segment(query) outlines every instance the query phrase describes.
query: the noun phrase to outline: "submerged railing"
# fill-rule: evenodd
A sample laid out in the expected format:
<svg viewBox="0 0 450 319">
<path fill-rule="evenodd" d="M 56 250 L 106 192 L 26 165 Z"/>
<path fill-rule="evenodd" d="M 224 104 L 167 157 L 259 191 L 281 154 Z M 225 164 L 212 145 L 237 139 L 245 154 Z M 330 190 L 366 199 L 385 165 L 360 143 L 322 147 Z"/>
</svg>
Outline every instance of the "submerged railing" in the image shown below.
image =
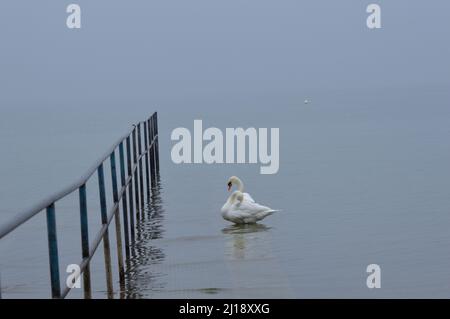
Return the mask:
<svg viewBox="0 0 450 319">
<path fill-rule="evenodd" d="M 114 293 L 111 262 L 110 245 L 108 229 L 113 217 L 115 221 L 115 230 L 117 245 L 117 254 L 120 285 L 123 289 L 125 279 L 121 221 L 120 216 L 120 203 L 122 203 L 123 232 L 124 236 L 126 259 L 130 254 L 130 246 L 135 242 L 135 216 L 144 211 L 144 192 L 149 203 L 152 188 L 159 182 L 159 153 L 157 112 L 145 121 L 137 123 L 129 133 L 121 137 L 79 180 L 21 213 L 9 222 L 0 226 L 0 240 L 39 213 L 46 211 L 51 294 L 53 298 L 65 298 L 72 288 L 67 286 L 61 290 L 56 219 L 56 202 L 74 192 L 78 191 L 81 232 L 82 259 L 79 265 L 83 280 L 84 298 L 91 298 L 91 287 L 90 262 L 99 245 L 103 240 L 106 278 L 108 297 L 112 298 Z M 88 234 L 88 213 L 86 191 L 86 184 L 95 172 L 97 172 L 98 180 L 100 209 L 102 226 L 90 245 Z M 103 163 L 109 159 L 110 162 L 113 204 L 108 211 L 107 207 Z M 116 155 L 117 149 L 119 154 L 120 190 L 118 186 Z M 142 134 L 144 141 L 144 146 L 142 149 Z M 145 175 L 145 191 L 144 188 L 144 173 Z"/>
</svg>

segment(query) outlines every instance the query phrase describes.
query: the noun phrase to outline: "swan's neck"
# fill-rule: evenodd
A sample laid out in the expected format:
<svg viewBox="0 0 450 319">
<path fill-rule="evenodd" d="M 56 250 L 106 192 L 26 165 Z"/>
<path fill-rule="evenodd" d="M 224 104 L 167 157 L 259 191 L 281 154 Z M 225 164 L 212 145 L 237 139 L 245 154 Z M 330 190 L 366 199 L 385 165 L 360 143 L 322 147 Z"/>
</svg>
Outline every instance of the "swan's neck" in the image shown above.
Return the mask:
<svg viewBox="0 0 450 319">
<path fill-rule="evenodd" d="M 226 205 L 230 205 L 233 204 L 234 201 L 236 196 L 235 195 L 234 193 L 230 195 L 226 203 Z"/>
<path fill-rule="evenodd" d="M 239 191 L 242 192 L 244 191 L 244 185 L 242 181 L 238 178 L 236 178 L 236 185 Z"/>
</svg>

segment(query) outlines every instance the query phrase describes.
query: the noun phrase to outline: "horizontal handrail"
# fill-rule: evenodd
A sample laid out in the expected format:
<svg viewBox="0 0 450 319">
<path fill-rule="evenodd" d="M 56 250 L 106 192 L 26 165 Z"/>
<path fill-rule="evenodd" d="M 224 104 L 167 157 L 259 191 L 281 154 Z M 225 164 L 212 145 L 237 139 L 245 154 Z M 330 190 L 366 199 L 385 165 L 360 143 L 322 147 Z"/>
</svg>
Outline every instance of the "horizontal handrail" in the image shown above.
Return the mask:
<svg viewBox="0 0 450 319">
<path fill-rule="evenodd" d="M 34 205 L 18 214 L 9 221 L 0 226 L 0 240 L 19 226 L 30 219 L 53 203 L 75 191 L 89 180 L 90 177 L 95 173 L 97 169 L 125 139 L 132 134 L 132 129 L 131 131 L 119 138 L 116 143 L 113 144 L 104 155 L 97 160 L 94 165 L 91 166 L 86 173 L 73 183 L 63 188 L 62 190 L 55 193 L 42 200 Z M 141 121 L 140 123 L 145 123 Z"/>
<path fill-rule="evenodd" d="M 0 226 L 0 240 L 37 214 L 46 211 L 47 219 L 47 229 L 51 286 L 53 298 L 65 298 L 72 288 L 68 283 L 61 293 L 55 210 L 55 203 L 70 194 L 78 190 L 79 200 L 81 234 L 82 258 L 79 265 L 80 269 L 79 276 L 83 273 L 84 291 L 85 298 L 91 298 L 90 262 L 102 240 L 104 245 L 105 269 L 108 294 L 109 299 L 113 296 L 113 286 L 111 272 L 111 261 L 108 229 L 113 218 L 115 220 L 118 264 L 121 287 L 125 280 L 122 250 L 120 206 L 121 203 L 124 223 L 123 229 L 125 237 L 125 252 L 128 259 L 130 254 L 130 240 L 129 236 L 131 233 L 131 244 L 134 244 L 135 233 L 134 214 L 139 215 L 140 211 L 144 209 L 144 174 L 143 167 L 145 162 L 145 175 L 147 199 L 150 202 L 150 192 L 159 179 L 159 157 L 157 112 L 155 112 L 147 120 L 136 123 L 130 131 L 119 139 L 88 169 L 86 173 L 73 183 L 18 214 L 8 222 Z M 86 185 L 96 171 L 98 176 L 99 195 L 102 225 L 93 242 L 89 242 L 88 220 L 87 215 L 89 210 L 87 206 L 86 193 Z M 113 205 L 108 210 L 105 195 L 104 164 L 109 157 L 111 168 L 111 179 L 113 194 Z M 120 189 L 118 189 L 118 183 L 116 155 L 117 148 L 120 156 Z M 126 147 L 127 175 L 125 171 L 125 158 L 124 147 L 126 143 Z M 142 138 L 141 129 L 143 125 L 144 147 L 142 150 Z M 132 140 L 132 150 L 130 140 Z"/>
</svg>

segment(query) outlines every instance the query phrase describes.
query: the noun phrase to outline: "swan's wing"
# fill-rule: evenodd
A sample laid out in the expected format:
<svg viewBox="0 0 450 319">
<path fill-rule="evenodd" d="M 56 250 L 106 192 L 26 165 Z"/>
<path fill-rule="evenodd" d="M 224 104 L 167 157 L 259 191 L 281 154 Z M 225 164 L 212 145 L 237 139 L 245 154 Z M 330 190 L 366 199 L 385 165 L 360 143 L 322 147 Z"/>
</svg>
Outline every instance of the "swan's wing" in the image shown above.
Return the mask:
<svg viewBox="0 0 450 319">
<path fill-rule="evenodd" d="M 242 202 L 235 205 L 234 210 L 240 217 L 241 218 L 255 217 L 264 212 L 274 211 L 271 208 L 261 205 L 253 201 L 254 202 L 246 201 L 242 201 Z"/>
<path fill-rule="evenodd" d="M 244 199 L 244 201 L 246 201 L 255 203 L 254 199 L 250 196 L 251 195 L 247 193 L 243 193 Z"/>
</svg>

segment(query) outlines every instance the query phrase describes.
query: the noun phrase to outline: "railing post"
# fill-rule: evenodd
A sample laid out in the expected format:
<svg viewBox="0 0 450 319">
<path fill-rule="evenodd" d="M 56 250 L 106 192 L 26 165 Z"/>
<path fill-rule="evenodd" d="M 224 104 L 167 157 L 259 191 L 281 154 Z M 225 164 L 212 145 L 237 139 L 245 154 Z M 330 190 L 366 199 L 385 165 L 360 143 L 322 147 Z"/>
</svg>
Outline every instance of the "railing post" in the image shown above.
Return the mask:
<svg viewBox="0 0 450 319">
<path fill-rule="evenodd" d="M 121 230 L 119 210 L 118 188 L 117 185 L 116 163 L 115 158 L 115 152 L 113 151 L 110 156 L 111 175 L 113 196 L 114 204 L 116 207 L 114 214 L 115 214 L 116 242 L 117 240 L 117 252 L 119 272 L 119 277 L 121 286 L 121 290 L 123 291 L 125 280 L 124 268 L 122 248 Z"/>
<path fill-rule="evenodd" d="M 125 250 L 127 260 L 129 257 L 129 232 L 127 203 L 126 183 L 125 168 L 124 152 L 123 145 L 123 140 L 119 145 L 119 153 L 120 167 L 121 187 L 124 188 L 122 200 L 122 205 L 124 225 L 123 227 L 124 229 L 125 245 Z"/>
<path fill-rule="evenodd" d="M 60 298 L 61 294 L 60 280 L 58 251 L 57 238 L 56 222 L 55 213 L 55 205 L 53 202 L 46 210 L 47 223 L 48 245 L 49 254 L 50 274 L 51 284 L 52 298 Z"/>
<path fill-rule="evenodd" d="M 155 174 L 156 176 L 155 169 L 154 150 L 154 141 L 153 136 L 154 138 L 153 131 L 153 125 L 152 116 L 151 116 L 148 121 L 149 125 L 149 132 L 150 148 L 149 153 L 150 151 L 150 165 L 151 177 L 152 187 L 156 186 L 155 185 Z"/>
<path fill-rule="evenodd" d="M 88 224 L 87 212 L 86 189 L 86 183 L 79 187 L 79 194 L 80 216 L 81 232 L 82 252 L 82 256 L 83 260 L 88 259 L 89 257 L 89 247 Z M 84 295 L 85 299 L 89 299 L 92 297 L 91 292 L 90 267 L 89 263 L 88 263 L 83 273 Z"/>
<path fill-rule="evenodd" d="M 137 127 L 138 131 L 137 130 L 138 136 L 138 146 L 139 166 L 139 175 L 140 195 L 140 199 L 141 209 L 142 215 L 141 213 L 141 218 L 144 217 L 144 194 L 143 173 L 142 157 L 141 156 L 142 152 L 142 148 L 141 127 L 141 123 L 138 123 Z"/>
<path fill-rule="evenodd" d="M 127 156 L 127 167 L 128 175 L 131 179 L 128 186 L 129 201 L 130 213 L 129 211 L 130 221 L 131 243 L 134 244 L 135 240 L 135 230 L 134 217 L 133 196 L 133 182 L 132 178 L 133 176 L 132 172 L 131 151 L 130 140 L 130 136 L 128 136 L 126 140 Z"/>
<path fill-rule="evenodd" d="M 113 288 L 112 277 L 111 262 L 110 245 L 108 227 L 103 237 L 105 268 L 108 298 L 113 299 Z M 103 163 L 97 168 L 98 178 L 99 190 L 101 213 L 101 219 L 102 225 L 108 225 L 107 209 L 105 187 L 104 176 Z"/>
<path fill-rule="evenodd" d="M 135 202 L 136 214 L 137 218 L 138 218 L 140 210 L 139 201 L 139 188 L 138 179 L 137 160 L 137 155 L 136 136 L 136 126 L 135 126 L 132 133 L 133 139 L 133 163 L 135 167 L 134 170 L 134 176 L 135 196 Z"/>
<path fill-rule="evenodd" d="M 145 164 L 146 184 L 147 203 L 150 203 L 150 189 L 149 170 L 149 151 L 148 132 L 148 128 L 147 121 L 145 121 L 144 124 L 144 138 L 145 150 L 144 148 L 145 154 Z"/>
<path fill-rule="evenodd" d="M 155 140 L 155 150 L 156 168 L 156 172 L 159 177 L 159 140 L 158 125 L 157 112 L 155 112 L 154 115 L 154 127 L 156 139 Z"/>
</svg>

